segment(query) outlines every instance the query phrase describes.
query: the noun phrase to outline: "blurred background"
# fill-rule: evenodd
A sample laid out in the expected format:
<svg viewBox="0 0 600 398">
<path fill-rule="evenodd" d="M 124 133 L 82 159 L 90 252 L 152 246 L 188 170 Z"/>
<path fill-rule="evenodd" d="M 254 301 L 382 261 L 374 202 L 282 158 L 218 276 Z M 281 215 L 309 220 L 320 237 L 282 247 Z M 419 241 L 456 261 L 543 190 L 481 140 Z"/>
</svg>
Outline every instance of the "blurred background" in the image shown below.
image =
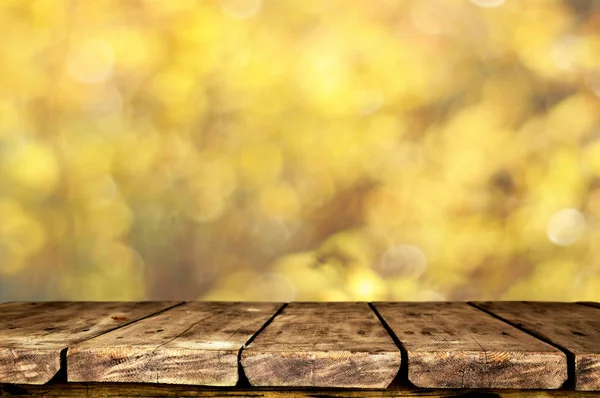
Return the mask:
<svg viewBox="0 0 600 398">
<path fill-rule="evenodd" d="M 329 0 L 134 0 L 128 1 L 4 0 L 0 1 L 0 300 L 468 300 L 473 299 L 600 300 L 600 1 L 588 0 Z"/>
</svg>

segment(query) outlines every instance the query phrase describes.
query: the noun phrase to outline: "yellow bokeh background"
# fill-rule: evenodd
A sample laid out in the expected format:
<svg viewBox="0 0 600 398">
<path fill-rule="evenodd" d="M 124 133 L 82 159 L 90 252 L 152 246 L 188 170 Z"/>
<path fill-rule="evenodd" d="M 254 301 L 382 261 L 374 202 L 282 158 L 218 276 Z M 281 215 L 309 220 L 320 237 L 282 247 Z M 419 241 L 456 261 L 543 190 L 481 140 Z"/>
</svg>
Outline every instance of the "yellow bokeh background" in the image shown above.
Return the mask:
<svg viewBox="0 0 600 398">
<path fill-rule="evenodd" d="M 0 301 L 19 300 L 517 300 L 600 300 L 600 5 L 596 1 L 556 0 L 301 0 L 134 0 L 130 1 L 4 0 L 0 2 L 0 268 Z"/>
</svg>

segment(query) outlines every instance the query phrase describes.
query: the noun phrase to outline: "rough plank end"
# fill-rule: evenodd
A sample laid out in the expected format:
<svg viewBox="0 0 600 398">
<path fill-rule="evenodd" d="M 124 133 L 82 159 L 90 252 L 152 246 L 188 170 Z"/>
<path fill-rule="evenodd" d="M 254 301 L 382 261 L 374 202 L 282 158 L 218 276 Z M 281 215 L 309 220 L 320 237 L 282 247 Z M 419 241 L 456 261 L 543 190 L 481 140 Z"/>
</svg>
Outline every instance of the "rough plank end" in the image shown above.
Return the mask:
<svg viewBox="0 0 600 398">
<path fill-rule="evenodd" d="M 242 366 L 251 385 L 259 387 L 313 387 L 346 388 L 350 386 L 357 388 L 385 388 L 390 385 L 400 369 L 401 355 L 399 351 L 383 352 L 320 351 L 274 352 L 259 352 L 243 351 L 241 360 Z"/>
<path fill-rule="evenodd" d="M 171 349 L 164 351 L 140 347 L 136 348 L 118 347 L 90 348 L 73 347 L 67 351 L 68 377 L 68 382 L 126 382 L 215 386 L 220 387 L 235 386 L 238 381 L 238 350 L 226 350 Z"/>
<path fill-rule="evenodd" d="M 513 352 L 448 352 L 435 351 L 429 352 L 420 351 L 416 353 L 408 351 L 408 375 L 409 381 L 419 388 L 483 388 L 504 389 L 508 388 L 531 389 L 559 389 L 567 379 L 567 366 L 565 354 L 559 353 L 535 353 Z"/>
<path fill-rule="evenodd" d="M 600 354 L 590 353 L 575 353 L 575 371 L 576 375 L 575 382 L 575 389 L 579 391 L 600 391 Z"/>
<path fill-rule="evenodd" d="M 50 349 L 52 348 L 31 350 L 30 348 L 21 349 L 17 348 L 0 347 L 0 383 L 27 384 L 41 385 L 47 383 L 57 374 L 60 369 L 60 348 Z"/>
</svg>

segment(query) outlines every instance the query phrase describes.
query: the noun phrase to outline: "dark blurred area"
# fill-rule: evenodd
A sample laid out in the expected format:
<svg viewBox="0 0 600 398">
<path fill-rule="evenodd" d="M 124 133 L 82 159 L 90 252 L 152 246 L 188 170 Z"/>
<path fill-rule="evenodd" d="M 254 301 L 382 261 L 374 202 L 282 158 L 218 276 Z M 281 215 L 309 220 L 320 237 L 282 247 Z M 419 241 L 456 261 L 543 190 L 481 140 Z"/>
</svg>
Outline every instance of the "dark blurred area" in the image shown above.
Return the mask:
<svg viewBox="0 0 600 398">
<path fill-rule="evenodd" d="M 0 214 L 0 300 L 467 300 L 471 299 L 600 300 L 600 0 L 424 0 L 328 1 L 312 0 L 130 1 L 4 0 L 0 2 Z"/>
</svg>

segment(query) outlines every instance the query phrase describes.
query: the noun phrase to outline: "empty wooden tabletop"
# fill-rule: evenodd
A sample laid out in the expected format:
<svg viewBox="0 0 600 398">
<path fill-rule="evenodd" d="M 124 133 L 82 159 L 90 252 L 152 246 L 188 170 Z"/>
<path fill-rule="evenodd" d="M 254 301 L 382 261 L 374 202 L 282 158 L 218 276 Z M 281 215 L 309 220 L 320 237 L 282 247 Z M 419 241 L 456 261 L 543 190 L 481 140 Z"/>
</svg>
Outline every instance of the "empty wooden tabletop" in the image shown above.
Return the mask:
<svg viewBox="0 0 600 398">
<path fill-rule="evenodd" d="M 482 303 L 312 303 L 148 302 L 136 303 L 49 302 L 45 303 L 0 303 L 0 383 L 20 384 L 65 383 L 131 383 L 284 388 L 298 387 L 384 389 L 393 381 L 393 386 L 415 386 L 424 388 L 521 389 L 572 389 L 600 391 L 600 309 L 593 306 L 598 304 L 500 302 Z"/>
</svg>

